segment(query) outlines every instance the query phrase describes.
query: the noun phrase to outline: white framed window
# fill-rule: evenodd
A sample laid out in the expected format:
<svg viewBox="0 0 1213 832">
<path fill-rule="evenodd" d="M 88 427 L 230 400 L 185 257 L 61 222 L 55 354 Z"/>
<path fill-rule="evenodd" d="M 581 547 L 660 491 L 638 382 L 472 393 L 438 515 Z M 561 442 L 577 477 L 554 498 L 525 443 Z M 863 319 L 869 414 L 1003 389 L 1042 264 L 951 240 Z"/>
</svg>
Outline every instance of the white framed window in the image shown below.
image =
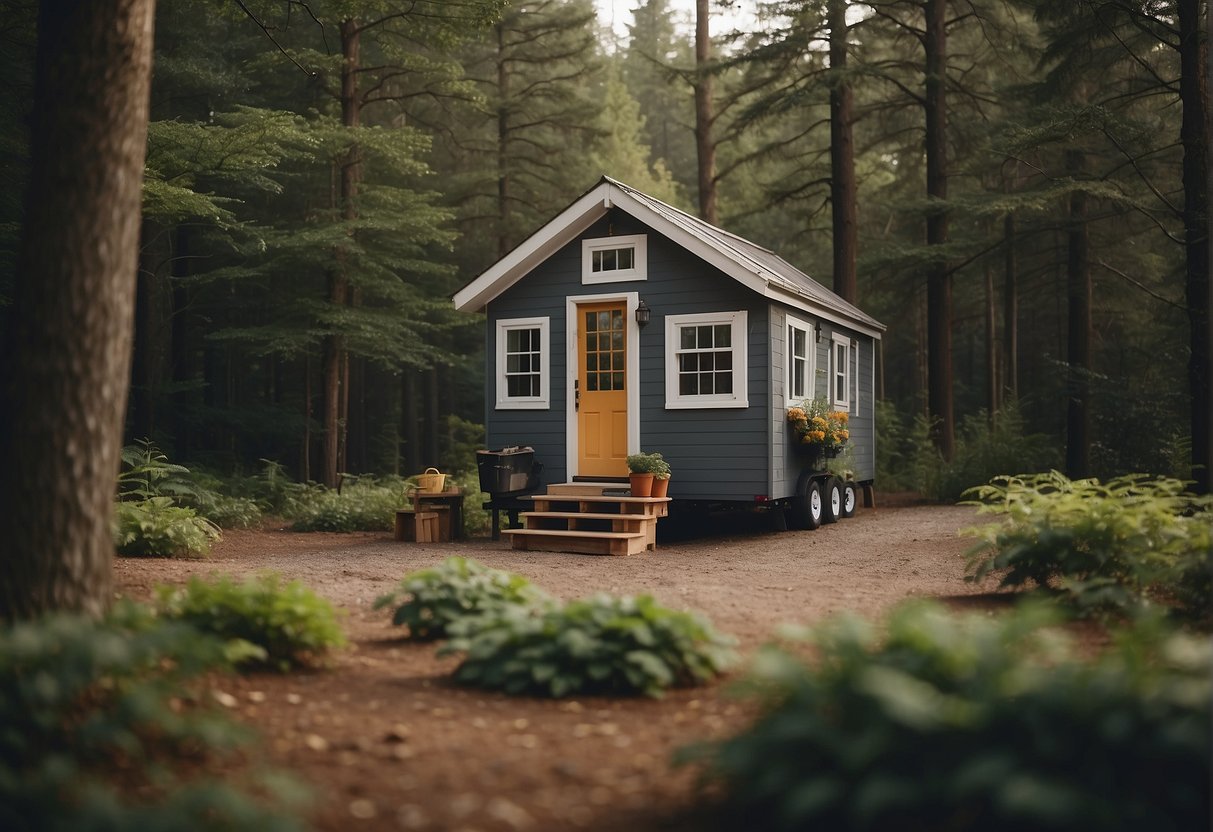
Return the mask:
<svg viewBox="0 0 1213 832">
<path fill-rule="evenodd" d="M 747 314 L 744 310 L 715 313 L 669 315 L 665 316 L 666 409 L 748 407 L 747 384 Z"/>
<path fill-rule="evenodd" d="M 788 314 L 785 328 L 786 338 L 784 350 L 785 358 L 785 398 L 789 404 L 799 402 L 814 396 L 814 373 L 815 333 L 813 325 Z"/>
<path fill-rule="evenodd" d="M 831 390 L 830 396 L 833 406 L 840 410 L 849 410 L 851 398 L 851 341 L 847 336 L 834 333 L 831 338 L 831 353 L 830 368 Z"/>
<path fill-rule="evenodd" d="M 647 235 L 625 235 L 603 238 L 582 240 L 583 267 L 582 284 L 597 284 L 647 279 Z"/>
<path fill-rule="evenodd" d="M 546 317 L 499 319 L 496 325 L 496 409 L 547 409 L 550 405 L 550 319 Z"/>
</svg>

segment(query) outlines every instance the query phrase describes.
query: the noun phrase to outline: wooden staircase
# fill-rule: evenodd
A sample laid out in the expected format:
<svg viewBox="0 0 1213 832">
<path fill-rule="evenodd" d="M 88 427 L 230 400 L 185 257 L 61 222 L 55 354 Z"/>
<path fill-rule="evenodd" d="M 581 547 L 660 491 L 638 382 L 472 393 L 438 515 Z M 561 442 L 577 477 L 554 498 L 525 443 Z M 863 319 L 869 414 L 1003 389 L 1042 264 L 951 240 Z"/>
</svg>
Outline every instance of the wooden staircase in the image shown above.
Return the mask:
<svg viewBox="0 0 1213 832">
<path fill-rule="evenodd" d="M 522 529 L 503 530 L 502 534 L 511 535 L 513 549 L 567 552 L 604 555 L 629 555 L 655 549 L 656 526 L 658 519 L 668 515 L 669 498 L 644 498 L 611 495 L 610 491 L 626 491 L 626 487 L 615 483 L 570 483 L 549 486 L 546 494 L 532 496 L 533 510 L 520 513 L 526 527 Z"/>
</svg>

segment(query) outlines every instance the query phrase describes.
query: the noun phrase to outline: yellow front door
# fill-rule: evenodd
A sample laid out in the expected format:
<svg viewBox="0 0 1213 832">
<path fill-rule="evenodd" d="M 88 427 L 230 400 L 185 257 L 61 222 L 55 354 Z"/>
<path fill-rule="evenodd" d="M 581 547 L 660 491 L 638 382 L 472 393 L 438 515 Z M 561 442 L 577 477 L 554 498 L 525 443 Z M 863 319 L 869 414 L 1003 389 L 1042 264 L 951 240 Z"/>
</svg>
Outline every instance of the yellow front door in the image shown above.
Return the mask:
<svg viewBox="0 0 1213 832">
<path fill-rule="evenodd" d="M 579 305 L 577 391 L 579 395 L 577 416 L 578 434 L 578 474 L 582 476 L 625 476 L 627 472 L 626 460 L 628 444 L 627 426 L 626 307 L 623 301 Z"/>
</svg>

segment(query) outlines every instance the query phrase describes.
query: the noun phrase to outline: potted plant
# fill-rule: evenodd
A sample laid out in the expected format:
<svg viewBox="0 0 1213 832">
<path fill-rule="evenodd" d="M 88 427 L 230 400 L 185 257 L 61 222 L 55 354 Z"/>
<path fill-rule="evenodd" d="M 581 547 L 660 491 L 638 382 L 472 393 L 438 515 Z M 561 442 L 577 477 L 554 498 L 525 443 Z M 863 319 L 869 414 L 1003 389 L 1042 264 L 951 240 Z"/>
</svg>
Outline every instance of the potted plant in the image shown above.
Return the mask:
<svg viewBox="0 0 1213 832">
<path fill-rule="evenodd" d="M 651 497 L 655 475 L 664 461 L 659 453 L 653 454 L 640 452 L 635 454 L 628 455 L 626 460 L 629 471 L 629 477 L 631 496 L 636 497 Z"/>
<path fill-rule="evenodd" d="M 654 478 L 651 496 L 656 498 L 660 497 L 664 499 L 668 494 L 669 481 L 672 473 L 669 463 L 658 453 L 652 455 L 658 457 L 654 472 Z"/>
</svg>

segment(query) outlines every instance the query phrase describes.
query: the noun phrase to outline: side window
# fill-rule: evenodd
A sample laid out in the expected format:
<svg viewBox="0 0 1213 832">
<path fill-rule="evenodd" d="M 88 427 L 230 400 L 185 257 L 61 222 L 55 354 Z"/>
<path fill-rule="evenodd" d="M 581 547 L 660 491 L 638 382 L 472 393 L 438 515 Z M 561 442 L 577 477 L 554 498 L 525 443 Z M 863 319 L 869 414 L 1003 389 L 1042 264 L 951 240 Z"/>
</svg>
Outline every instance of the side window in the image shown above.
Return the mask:
<svg viewBox="0 0 1213 832">
<path fill-rule="evenodd" d="M 497 321 L 496 346 L 496 408 L 501 409 L 547 409 L 550 403 L 550 318 L 532 318 L 504 319 Z"/>
<path fill-rule="evenodd" d="M 813 354 L 815 349 L 814 340 L 814 328 L 811 324 L 790 315 L 786 318 L 785 363 L 785 397 L 788 403 L 798 402 L 813 396 L 814 381 Z"/>
<path fill-rule="evenodd" d="M 582 284 L 595 284 L 643 280 L 647 279 L 647 239 L 645 235 L 625 235 L 614 237 L 582 240 L 583 263 L 582 268 Z"/>
<path fill-rule="evenodd" d="M 831 346 L 831 399 L 833 406 L 840 410 L 849 410 L 850 400 L 851 382 L 850 339 L 844 336 L 833 334 Z"/>
</svg>

